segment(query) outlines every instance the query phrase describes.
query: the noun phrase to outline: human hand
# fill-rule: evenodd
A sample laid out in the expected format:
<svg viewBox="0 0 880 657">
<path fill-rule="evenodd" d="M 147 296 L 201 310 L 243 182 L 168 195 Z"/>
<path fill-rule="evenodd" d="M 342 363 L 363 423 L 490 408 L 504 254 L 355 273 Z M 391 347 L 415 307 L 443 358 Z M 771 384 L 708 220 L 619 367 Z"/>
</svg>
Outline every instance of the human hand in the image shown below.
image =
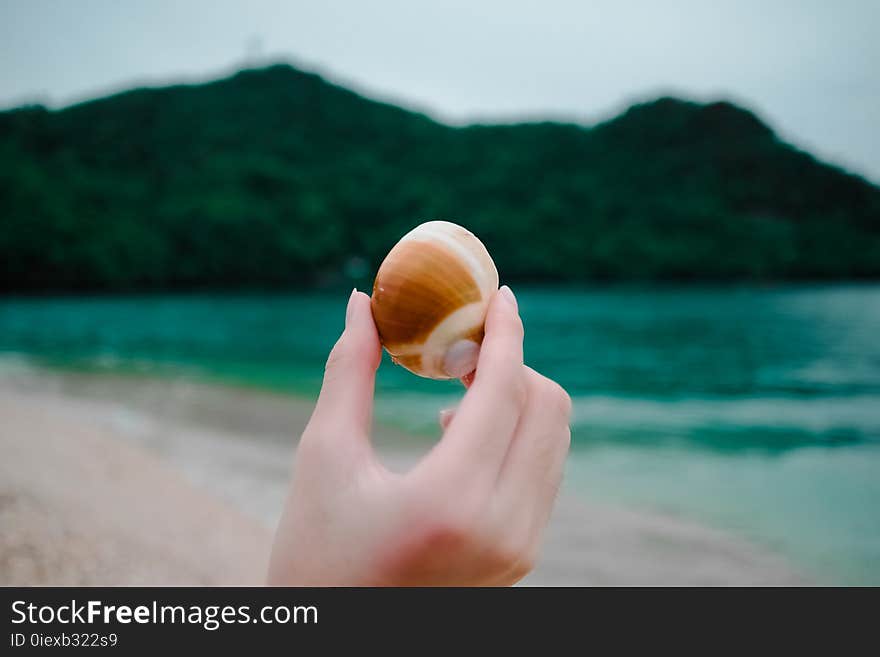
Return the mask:
<svg viewBox="0 0 880 657">
<path fill-rule="evenodd" d="M 484 338 L 475 375 L 456 413 L 444 416 L 444 436 L 414 468 L 405 474 L 390 473 L 377 459 L 370 442 L 375 372 L 382 356 L 368 295 L 354 291 L 349 300 L 344 331 L 330 354 L 319 399 L 297 449 L 292 482 L 275 538 L 268 576 L 268 584 L 308 586 L 511 585 L 532 570 L 561 479 L 570 440 L 570 399 L 561 387 L 523 364 L 523 328 L 514 296 L 506 286 L 495 295 L 488 310 Z"/>
</svg>

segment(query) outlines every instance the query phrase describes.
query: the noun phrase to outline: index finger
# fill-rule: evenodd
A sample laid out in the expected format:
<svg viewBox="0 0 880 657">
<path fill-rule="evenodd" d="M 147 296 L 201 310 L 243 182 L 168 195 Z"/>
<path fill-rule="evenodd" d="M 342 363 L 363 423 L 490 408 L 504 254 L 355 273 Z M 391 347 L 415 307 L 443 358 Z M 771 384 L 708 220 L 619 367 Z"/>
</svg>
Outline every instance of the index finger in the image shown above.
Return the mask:
<svg viewBox="0 0 880 657">
<path fill-rule="evenodd" d="M 439 477 L 465 478 L 484 485 L 493 486 L 505 457 L 526 401 L 527 391 L 523 361 L 523 325 L 518 313 L 517 302 L 510 289 L 504 286 L 495 295 L 490 304 L 485 324 L 485 334 L 474 379 L 440 442 L 419 467 Z"/>
<path fill-rule="evenodd" d="M 518 304 L 515 297 L 507 285 L 501 287 L 493 298 L 488 311 L 485 324 L 485 334 L 472 384 L 504 388 L 512 383 L 512 377 L 520 376 L 523 363 L 523 350 L 524 328 L 518 310 Z"/>
</svg>

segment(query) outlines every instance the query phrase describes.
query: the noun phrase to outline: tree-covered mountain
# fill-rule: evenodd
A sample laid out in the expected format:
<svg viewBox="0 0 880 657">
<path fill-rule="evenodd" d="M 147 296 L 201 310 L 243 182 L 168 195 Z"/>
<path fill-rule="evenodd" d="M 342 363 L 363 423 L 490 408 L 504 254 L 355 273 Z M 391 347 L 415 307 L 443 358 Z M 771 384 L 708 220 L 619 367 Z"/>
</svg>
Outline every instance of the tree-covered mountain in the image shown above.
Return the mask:
<svg viewBox="0 0 880 657">
<path fill-rule="evenodd" d="M 752 114 L 725 101 L 706 105 L 668 98 L 634 106 L 619 117 L 593 127 L 555 123 L 451 127 L 391 105 L 375 102 L 289 66 L 279 65 L 200 85 L 138 89 L 55 111 L 34 105 L 0 113 L 0 252 L 3 291 L 310 286 L 370 276 L 395 240 L 421 219 L 447 218 L 471 228 L 489 246 L 504 280 L 548 281 L 694 279 L 835 279 L 880 277 L 880 189 L 864 180 L 824 164 L 786 144 Z"/>
</svg>

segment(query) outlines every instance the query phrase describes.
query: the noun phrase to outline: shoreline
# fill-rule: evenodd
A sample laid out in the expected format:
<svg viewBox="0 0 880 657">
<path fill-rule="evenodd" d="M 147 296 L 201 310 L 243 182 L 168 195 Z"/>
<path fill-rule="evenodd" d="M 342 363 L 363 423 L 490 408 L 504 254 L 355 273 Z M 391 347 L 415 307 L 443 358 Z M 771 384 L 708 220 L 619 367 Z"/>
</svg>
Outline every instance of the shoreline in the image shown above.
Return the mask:
<svg viewBox="0 0 880 657">
<path fill-rule="evenodd" d="M 0 371 L 0 517 L 4 530 L 0 548 L 0 584 L 261 584 L 273 528 L 281 507 L 296 439 L 310 416 L 313 400 L 291 395 L 174 379 L 47 370 L 23 365 Z M 587 502 L 563 488 L 537 568 L 523 584 L 575 585 L 630 584 L 801 584 L 807 581 L 784 560 L 736 536 L 683 519 L 652 512 Z M 406 468 L 430 447 L 430 441 L 412 438 L 398 430 L 382 427 L 377 448 L 382 459 L 392 469 Z"/>
</svg>

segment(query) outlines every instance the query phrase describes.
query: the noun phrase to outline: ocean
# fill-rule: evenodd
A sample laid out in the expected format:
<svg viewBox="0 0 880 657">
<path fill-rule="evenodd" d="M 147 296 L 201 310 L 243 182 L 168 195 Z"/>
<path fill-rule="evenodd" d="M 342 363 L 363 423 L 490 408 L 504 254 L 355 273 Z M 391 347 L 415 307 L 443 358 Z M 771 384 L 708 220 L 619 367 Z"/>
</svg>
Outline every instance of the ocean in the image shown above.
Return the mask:
<svg viewBox="0 0 880 657">
<path fill-rule="evenodd" d="M 880 285 L 841 285 L 588 287 L 515 287 L 526 329 L 526 363 L 564 385 L 573 398 L 573 447 L 566 474 L 566 489 L 589 499 L 674 514 L 727 530 L 774 550 L 819 583 L 880 584 Z M 0 357 L 30 360 L 39 365 L 225 382 L 312 396 L 319 388 L 324 359 L 342 327 L 347 291 L 336 294 L 194 294 L 0 299 Z M 377 378 L 376 418 L 430 439 L 438 437 L 437 410 L 455 403 L 464 392 L 459 383 L 421 380 L 384 359 Z"/>
</svg>

